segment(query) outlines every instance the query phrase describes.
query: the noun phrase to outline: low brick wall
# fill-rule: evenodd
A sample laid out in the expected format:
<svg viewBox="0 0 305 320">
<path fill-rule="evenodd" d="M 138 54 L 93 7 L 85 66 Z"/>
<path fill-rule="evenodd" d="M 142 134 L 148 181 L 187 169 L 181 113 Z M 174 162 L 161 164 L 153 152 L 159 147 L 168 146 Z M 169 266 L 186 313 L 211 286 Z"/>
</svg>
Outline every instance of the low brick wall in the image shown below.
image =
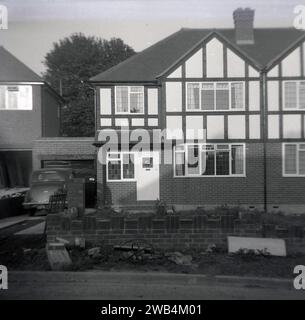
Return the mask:
<svg viewBox="0 0 305 320">
<path fill-rule="evenodd" d="M 85 238 L 88 243 L 113 246 L 129 240 L 144 240 L 148 242 L 156 249 L 171 249 L 180 250 L 192 248 L 195 249 L 205 249 L 209 244 L 226 245 L 227 241 L 227 236 L 264 237 L 281 238 L 285 239 L 290 252 L 299 251 L 303 251 L 305 246 L 305 230 L 302 228 L 293 228 L 285 229 L 270 225 L 261 226 L 260 224 L 248 223 L 242 220 L 236 219 L 232 216 L 222 216 L 218 218 L 210 219 L 203 215 L 195 215 L 188 218 L 184 218 L 177 216 L 170 216 L 163 218 L 145 217 L 141 217 L 133 219 L 121 217 L 106 218 L 91 216 L 84 217 L 83 219 L 72 219 L 62 214 L 52 214 L 47 217 L 47 237 L 48 241 L 53 241 L 58 237 L 68 240 L 73 244 L 76 237 Z"/>
</svg>

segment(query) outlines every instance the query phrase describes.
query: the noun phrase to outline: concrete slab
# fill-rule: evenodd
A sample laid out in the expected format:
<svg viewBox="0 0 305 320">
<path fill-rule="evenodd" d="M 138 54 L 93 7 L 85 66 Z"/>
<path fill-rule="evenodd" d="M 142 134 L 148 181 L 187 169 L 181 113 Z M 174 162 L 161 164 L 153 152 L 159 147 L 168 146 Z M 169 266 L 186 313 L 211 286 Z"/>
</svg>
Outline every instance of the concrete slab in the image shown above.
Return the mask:
<svg viewBox="0 0 305 320">
<path fill-rule="evenodd" d="M 50 264 L 52 270 L 67 270 L 72 264 L 72 262 L 68 252 L 67 251 L 63 243 L 49 243 L 46 248 L 48 260 Z"/>
<path fill-rule="evenodd" d="M 229 253 L 236 253 L 241 249 L 245 249 L 257 251 L 267 251 L 270 255 L 277 256 L 286 256 L 286 245 L 284 240 L 282 239 L 262 238 L 238 237 L 228 236 L 228 247 Z"/>
<path fill-rule="evenodd" d="M 6 228 L 24 221 L 28 219 L 28 215 L 21 215 L 19 216 L 12 217 L 1 219 L 0 222 L 0 229 Z"/>
<path fill-rule="evenodd" d="M 16 233 L 14 234 L 17 235 L 39 235 L 44 233 L 45 226 L 45 222 L 43 222 L 29 228 L 23 230 Z"/>
</svg>

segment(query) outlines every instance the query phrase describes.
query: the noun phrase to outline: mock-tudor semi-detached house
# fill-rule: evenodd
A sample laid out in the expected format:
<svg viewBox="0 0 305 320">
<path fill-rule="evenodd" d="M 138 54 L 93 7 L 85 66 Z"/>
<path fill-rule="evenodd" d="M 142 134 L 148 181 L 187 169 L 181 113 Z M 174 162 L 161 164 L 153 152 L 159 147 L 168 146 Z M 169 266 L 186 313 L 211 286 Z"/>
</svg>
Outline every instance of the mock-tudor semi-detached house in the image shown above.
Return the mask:
<svg viewBox="0 0 305 320">
<path fill-rule="evenodd" d="M 60 132 L 60 108 L 63 103 L 62 98 L 52 89 L 35 73 L 4 48 L 0 46 L 0 188 L 7 187 L 24 186 L 28 186 L 30 174 L 32 170 L 32 149 L 34 144 L 34 140 L 40 137 L 50 137 L 59 136 Z"/>
<path fill-rule="evenodd" d="M 138 54 L 91 79 L 97 90 L 96 131 L 107 129 L 120 130 L 121 126 L 128 126 L 130 131 L 137 128 L 154 129 L 180 129 L 184 134 L 184 142 L 175 143 L 172 150 L 174 160 L 172 164 L 167 164 L 162 156 L 165 151 L 144 153 L 125 150 L 106 154 L 107 160 L 105 165 L 97 162 L 100 202 L 111 203 L 115 205 L 142 204 L 158 199 L 178 208 L 225 205 L 264 209 L 305 212 L 305 33 L 292 28 L 253 28 L 254 11 L 250 9 L 238 9 L 233 12 L 234 29 L 182 29 Z M 193 134 L 197 129 L 197 141 L 189 143 L 188 131 Z M 100 147 L 106 142 L 97 138 L 96 145 Z M 206 133 L 206 140 L 201 143 L 201 135 L 202 131 Z M 133 163 L 135 157 L 143 160 Z"/>
</svg>

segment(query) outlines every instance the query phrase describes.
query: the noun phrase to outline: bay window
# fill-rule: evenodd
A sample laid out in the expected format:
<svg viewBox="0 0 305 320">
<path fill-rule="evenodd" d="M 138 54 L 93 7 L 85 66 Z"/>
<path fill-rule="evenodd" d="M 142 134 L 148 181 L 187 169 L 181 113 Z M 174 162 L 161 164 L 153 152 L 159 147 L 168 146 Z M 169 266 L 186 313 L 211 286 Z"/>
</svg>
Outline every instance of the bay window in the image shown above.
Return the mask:
<svg viewBox="0 0 305 320">
<path fill-rule="evenodd" d="M 1 85 L 0 88 L 0 110 L 32 110 L 32 86 L 30 85 Z"/>
<path fill-rule="evenodd" d="M 244 144 L 185 144 L 183 145 L 179 145 L 174 148 L 174 174 L 176 177 L 209 176 L 245 176 L 245 148 Z"/>
<path fill-rule="evenodd" d="M 115 92 L 116 90 L 115 99 L 115 104 L 116 108 L 115 109 L 117 114 L 132 114 L 136 113 L 139 114 L 143 114 L 144 112 L 144 87 L 142 86 L 117 86 Z"/>
<path fill-rule="evenodd" d="M 196 111 L 200 110 L 205 111 L 216 111 L 239 110 L 243 110 L 245 106 L 244 99 L 244 82 L 190 82 L 186 84 L 187 88 L 187 96 L 186 107 L 187 111 Z"/>
</svg>

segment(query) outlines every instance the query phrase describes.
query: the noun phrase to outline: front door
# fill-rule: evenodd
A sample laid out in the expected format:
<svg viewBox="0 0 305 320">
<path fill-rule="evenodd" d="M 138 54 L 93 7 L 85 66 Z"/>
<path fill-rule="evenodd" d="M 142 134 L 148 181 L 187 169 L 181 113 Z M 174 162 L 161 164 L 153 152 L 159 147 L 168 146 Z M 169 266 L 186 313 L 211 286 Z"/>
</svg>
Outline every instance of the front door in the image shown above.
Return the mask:
<svg viewBox="0 0 305 320">
<path fill-rule="evenodd" d="M 159 199 L 159 152 L 138 152 L 137 157 L 136 170 L 135 170 L 137 185 L 137 201 L 154 200 Z"/>
</svg>

